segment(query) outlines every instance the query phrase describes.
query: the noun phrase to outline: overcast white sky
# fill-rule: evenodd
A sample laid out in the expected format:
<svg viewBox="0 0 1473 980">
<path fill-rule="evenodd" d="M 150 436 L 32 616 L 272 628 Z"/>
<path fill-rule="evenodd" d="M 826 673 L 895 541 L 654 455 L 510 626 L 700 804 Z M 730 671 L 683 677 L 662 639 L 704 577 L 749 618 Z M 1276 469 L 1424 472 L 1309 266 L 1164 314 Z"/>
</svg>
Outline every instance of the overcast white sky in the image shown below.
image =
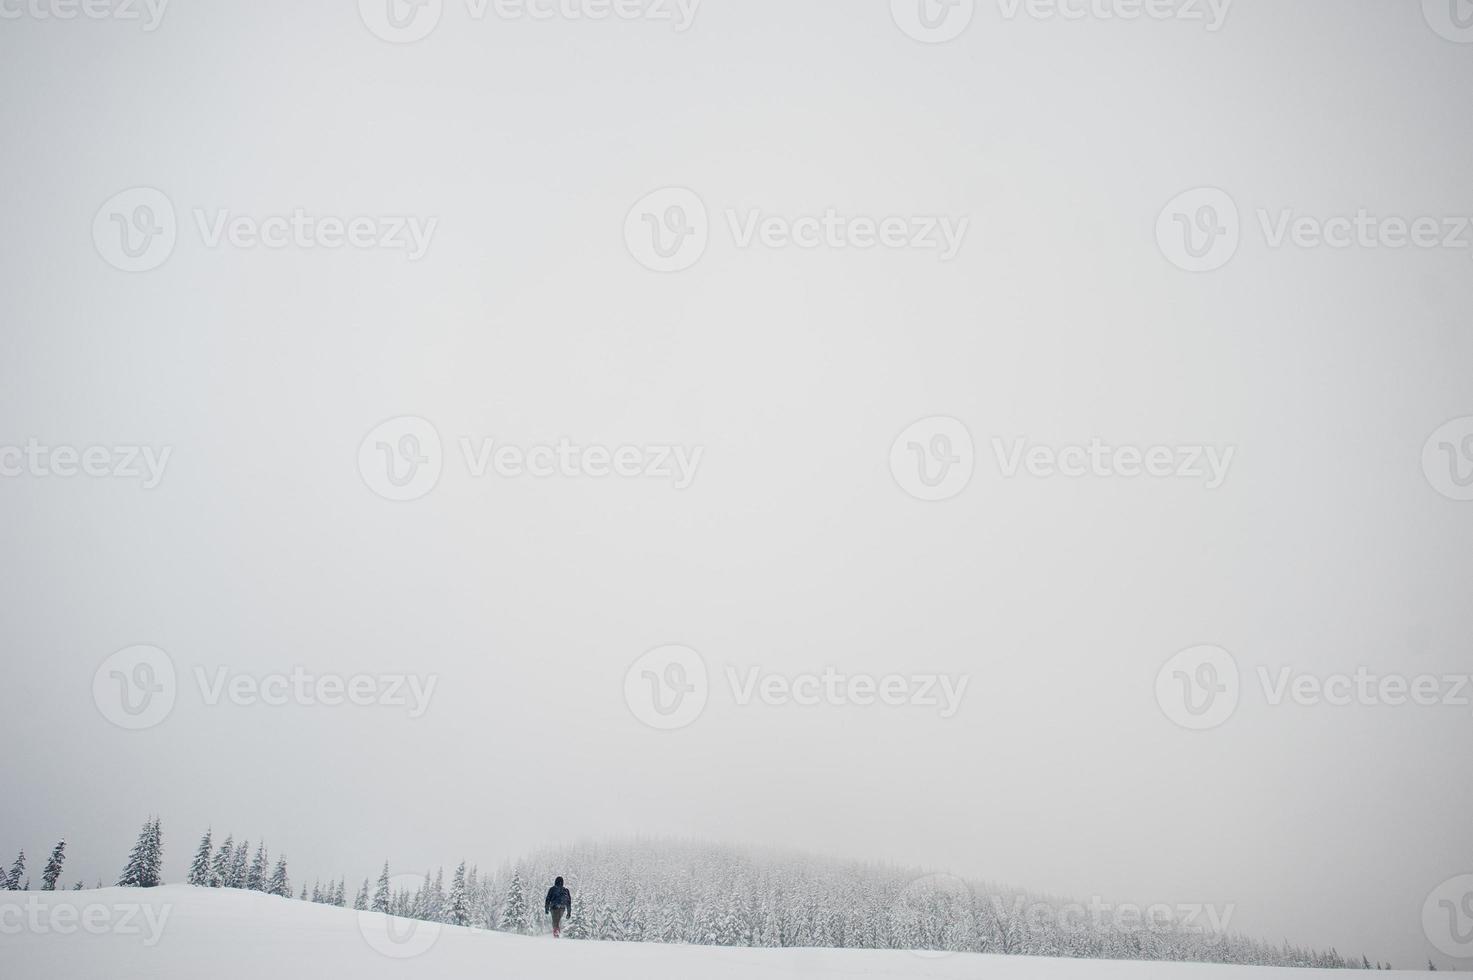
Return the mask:
<svg viewBox="0 0 1473 980">
<path fill-rule="evenodd" d="M 916 864 L 1083 897 L 1232 904 L 1240 929 L 1419 966 L 1435 951 L 1423 929 L 1424 898 L 1446 878 L 1473 870 L 1472 707 L 1269 705 L 1254 672 L 1468 674 L 1473 504 L 1441 494 L 1421 462 L 1432 431 L 1473 411 L 1470 248 L 1272 247 L 1257 215 L 1473 216 L 1472 47 L 1438 35 L 1418 2 L 1238 0 L 1222 22 L 1038 18 L 979 1 L 965 31 L 940 45 L 908 37 L 885 0 L 704 0 L 691 21 L 475 18 L 456 0 L 420 42 L 381 41 L 351 4 L 171 2 L 154 31 L 123 20 L 0 19 L 0 446 L 169 447 L 162 481 L 23 473 L 0 478 L 0 604 L 5 668 L 0 848 L 38 855 L 65 834 L 75 876 L 114 878 L 145 815 L 163 816 L 170 877 L 180 876 L 204 826 L 268 841 L 301 879 L 472 859 L 490 865 L 544 843 L 633 832 L 756 842 Z M 936 673 L 970 678 L 960 708 L 736 704 L 725 667 L 773 672 Z M 516 445 L 681 446 L 703 453 L 691 487 L 656 478 L 473 476 L 458 452 L 459 437 Z M 992 444 L 1236 447 L 1226 479 L 1003 476 Z M 205 703 L 193 673 L 264 676 L 300 666 L 315 674 L 437 677 L 428 709 Z M 961 250 L 740 247 L 726 215 L 796 216 L 968 218 Z M 195 217 L 291 215 L 408 217 L 436 223 L 426 251 L 210 246 Z M 1224 647 L 1243 670 L 1239 710 L 1210 731 L 1185 731 L 1156 702 L 1156 673 L 1175 652 L 1203 643 Z M 662 643 L 694 647 L 710 669 L 710 703 L 687 728 L 660 732 L 640 722 L 623 693 L 629 665 Z M 1241 246 L 1222 269 L 1184 272 L 1157 243 L 1157 217 L 1175 196 L 1194 187 L 1221 187 L 1242 211 Z M 933 415 L 959 420 L 976 445 L 972 481 L 946 502 L 915 500 L 891 473 L 891 445 L 903 429 Z M 641 266 L 623 231 L 635 201 L 666 186 L 692 190 L 708 210 L 708 247 L 691 268 L 662 274 Z M 381 421 L 427 419 L 445 447 L 439 485 L 413 502 L 383 500 L 359 472 L 359 444 Z M 160 724 L 135 732 L 112 725 L 92 693 L 103 660 L 134 643 L 161 647 L 178 670 L 177 700 Z M 93 219 L 115 193 L 155 187 L 175 209 L 177 242 L 158 268 L 129 273 L 110 266 Z"/>
</svg>

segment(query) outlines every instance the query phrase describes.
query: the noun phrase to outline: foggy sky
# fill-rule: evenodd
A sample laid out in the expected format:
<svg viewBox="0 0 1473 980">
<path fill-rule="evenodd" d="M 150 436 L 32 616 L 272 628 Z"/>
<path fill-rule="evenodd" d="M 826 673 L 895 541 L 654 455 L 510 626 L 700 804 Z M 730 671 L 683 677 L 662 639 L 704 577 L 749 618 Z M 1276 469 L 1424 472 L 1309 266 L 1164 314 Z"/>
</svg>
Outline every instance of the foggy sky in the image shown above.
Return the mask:
<svg viewBox="0 0 1473 980">
<path fill-rule="evenodd" d="M 145 816 L 163 817 L 169 878 L 180 878 L 207 824 L 288 855 L 294 882 L 475 860 L 488 867 L 543 844 L 620 834 L 675 834 L 914 864 L 1072 896 L 1233 905 L 1235 929 L 1419 967 L 1437 953 L 1422 932 L 1423 899 L 1473 860 L 1468 706 L 1269 705 L 1253 672 L 1468 674 L 1473 505 L 1439 494 L 1421 465 L 1424 442 L 1445 421 L 1473 415 L 1470 249 L 1270 247 L 1256 214 L 1473 216 L 1468 113 L 1473 47 L 1438 36 L 1416 2 L 1238 0 L 1215 33 L 1192 21 L 1009 18 L 987 1 L 955 40 L 921 44 L 876 0 L 704 0 L 686 31 L 658 21 L 473 18 L 454 0 L 431 35 L 408 45 L 375 38 L 351 4 L 172 2 L 158 24 L 23 17 L 1 21 L 0 445 L 171 447 L 163 479 L 0 477 L 0 601 L 6 638 L 0 860 L 70 841 L 66 879 L 113 881 Z M 391 250 L 207 246 L 194 214 L 287 215 L 435 217 L 423 258 Z M 824 215 L 968 217 L 960 250 L 739 247 L 726 215 Z M 992 443 L 1236 447 L 1226 480 L 1002 475 Z M 459 439 L 500 444 L 701 447 L 695 479 L 472 476 Z M 725 670 L 968 677 L 960 708 L 735 703 Z M 194 673 L 262 676 L 301 667 L 316 675 L 409 674 L 438 680 L 421 718 L 395 706 L 206 704 Z M 1246 688 L 1231 720 L 1206 732 L 1173 725 L 1153 693 L 1163 663 L 1200 643 L 1230 651 Z M 688 727 L 657 731 L 625 703 L 625 672 L 646 651 L 670 643 L 696 649 L 709 669 L 710 703 Z M 158 726 L 128 732 L 98 711 L 93 676 L 112 653 L 138 643 L 164 649 L 179 672 L 178 702 Z M 1199 187 L 1222 188 L 1242 210 L 1242 245 L 1212 272 L 1178 269 L 1157 245 L 1157 218 L 1172 198 Z M 961 421 L 976 447 L 971 482 L 945 502 L 918 501 L 891 475 L 891 445 L 909 425 L 937 415 Z M 383 421 L 427 419 L 443 442 L 443 472 L 431 493 L 403 503 L 378 496 L 359 471 L 359 444 Z M 707 249 L 688 270 L 654 272 L 625 246 L 625 216 L 647 193 L 689 188 L 710 213 Z M 177 244 L 157 269 L 112 268 L 93 241 L 94 217 L 115 193 L 155 187 L 177 210 Z"/>
</svg>

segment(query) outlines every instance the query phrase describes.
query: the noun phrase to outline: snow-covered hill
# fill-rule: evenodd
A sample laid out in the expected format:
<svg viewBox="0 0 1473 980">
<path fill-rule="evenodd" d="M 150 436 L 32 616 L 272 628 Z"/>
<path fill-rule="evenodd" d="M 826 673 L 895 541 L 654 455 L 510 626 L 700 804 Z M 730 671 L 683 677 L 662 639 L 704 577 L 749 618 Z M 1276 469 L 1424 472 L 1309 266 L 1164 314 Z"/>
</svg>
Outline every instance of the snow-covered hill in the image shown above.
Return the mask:
<svg viewBox="0 0 1473 980">
<path fill-rule="evenodd" d="M 581 980 L 783 980 L 802 977 L 1039 980 L 1309 980 L 1315 977 L 1346 977 L 1344 972 L 1184 964 L 991 956 L 961 953 L 942 955 L 886 950 L 764 949 L 556 940 L 548 936 L 527 937 L 418 922 L 236 890 L 171 885 L 159 888 L 0 893 L 0 974 L 22 980 L 45 977 L 63 980 L 287 980 L 332 977 L 456 980 L 577 978 Z"/>
</svg>

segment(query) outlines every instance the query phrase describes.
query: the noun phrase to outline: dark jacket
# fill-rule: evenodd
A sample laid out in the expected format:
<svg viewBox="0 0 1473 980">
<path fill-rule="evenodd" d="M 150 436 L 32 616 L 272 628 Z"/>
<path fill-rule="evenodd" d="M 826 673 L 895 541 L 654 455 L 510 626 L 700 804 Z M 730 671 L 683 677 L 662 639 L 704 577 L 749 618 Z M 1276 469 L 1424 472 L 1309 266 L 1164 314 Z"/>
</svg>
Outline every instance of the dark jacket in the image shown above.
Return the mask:
<svg viewBox="0 0 1473 980">
<path fill-rule="evenodd" d="M 568 889 L 561 885 L 554 885 L 548 891 L 545 899 L 544 908 L 546 914 L 556 907 L 568 911 L 571 907 L 571 895 Z"/>
</svg>

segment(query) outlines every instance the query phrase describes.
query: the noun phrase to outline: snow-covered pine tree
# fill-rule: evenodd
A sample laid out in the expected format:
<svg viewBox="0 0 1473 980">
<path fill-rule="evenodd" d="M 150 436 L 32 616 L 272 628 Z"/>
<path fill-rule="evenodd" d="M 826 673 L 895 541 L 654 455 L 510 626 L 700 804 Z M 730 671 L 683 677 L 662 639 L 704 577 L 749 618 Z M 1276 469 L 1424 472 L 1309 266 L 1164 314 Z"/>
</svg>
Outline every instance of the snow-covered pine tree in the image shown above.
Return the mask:
<svg viewBox="0 0 1473 980">
<path fill-rule="evenodd" d="M 622 934 L 617 913 L 611 903 L 605 902 L 598 905 L 594 914 L 594 921 L 591 928 L 593 938 L 599 940 L 617 940 Z"/>
<path fill-rule="evenodd" d="M 338 907 L 346 907 L 345 884 L 345 878 L 341 877 L 336 886 L 332 900 L 332 904 Z"/>
<path fill-rule="evenodd" d="M 433 899 L 428 868 L 420 880 L 420 887 L 411 894 L 408 905 L 409 916 L 418 919 L 426 921 L 434 921 Z"/>
<path fill-rule="evenodd" d="M 299 900 L 304 902 L 308 901 L 308 885 L 304 882 L 299 896 Z M 314 901 L 316 900 L 314 896 Z"/>
<path fill-rule="evenodd" d="M 26 859 L 22 848 L 5 879 L 4 886 L 6 890 L 19 890 L 24 872 Z"/>
<path fill-rule="evenodd" d="M 291 888 L 287 871 L 286 859 L 284 855 L 278 859 L 272 873 L 267 890 L 269 894 L 287 898 L 291 898 Z"/>
<path fill-rule="evenodd" d="M 212 829 L 207 828 L 194 857 L 186 879 L 187 883 L 194 886 L 208 886 L 211 882 L 211 870 L 210 866 L 212 847 Z"/>
<path fill-rule="evenodd" d="M 443 866 L 438 868 L 432 887 L 428 888 L 429 899 L 427 903 L 427 913 L 424 917 L 427 921 L 441 922 L 445 921 L 448 908 L 443 876 Z"/>
<path fill-rule="evenodd" d="M 745 932 L 745 920 L 739 904 L 739 897 L 733 891 L 724 896 L 718 896 L 716 905 L 711 916 L 711 922 L 713 930 L 713 944 L 725 946 L 744 946 L 748 944 Z"/>
<path fill-rule="evenodd" d="M 587 907 L 581 890 L 572 894 L 572 902 L 563 932 L 564 936 L 571 939 L 589 939 L 589 923 L 584 912 Z"/>
<path fill-rule="evenodd" d="M 248 839 L 242 842 L 234 851 L 229 872 L 229 887 L 238 888 L 245 888 L 247 883 L 250 853 L 250 843 Z"/>
<path fill-rule="evenodd" d="M 366 877 L 355 899 L 353 906 L 354 910 L 359 911 L 366 911 L 369 907 L 369 882 Z"/>
<path fill-rule="evenodd" d="M 216 853 L 212 863 L 210 883 L 212 887 L 227 887 L 229 879 L 230 870 L 233 859 L 233 835 L 228 835 Z"/>
<path fill-rule="evenodd" d="M 505 931 L 527 934 L 532 931 L 532 910 L 518 869 L 513 874 L 500 916 L 500 928 Z"/>
<path fill-rule="evenodd" d="M 466 864 L 462 860 L 454 875 L 448 901 L 447 921 L 452 925 L 461 926 L 468 926 L 470 922 L 470 915 L 466 887 Z"/>
<path fill-rule="evenodd" d="M 64 839 L 57 843 L 43 871 L 42 891 L 54 891 L 61 872 L 64 859 L 65 843 Z"/>
<path fill-rule="evenodd" d="M 270 865 L 267 850 L 262 842 L 258 847 L 246 875 L 244 886 L 249 890 L 260 891 L 266 890 Z"/>
<path fill-rule="evenodd" d="M 777 947 L 782 945 L 781 927 L 776 907 L 771 903 L 769 895 L 769 901 L 765 903 L 754 939 L 754 945 L 765 947 Z"/>
<path fill-rule="evenodd" d="M 159 818 L 153 817 L 146 822 L 131 853 L 126 866 L 117 884 L 123 887 L 157 887 L 160 883 L 162 850 L 161 827 Z"/>
<path fill-rule="evenodd" d="M 389 914 L 400 917 L 407 918 L 413 917 L 415 895 L 408 888 L 403 888 L 392 894 L 389 906 Z"/>
<path fill-rule="evenodd" d="M 389 867 L 386 860 L 373 896 L 371 908 L 374 912 L 389 913 L 391 897 L 389 882 Z"/>
</svg>

